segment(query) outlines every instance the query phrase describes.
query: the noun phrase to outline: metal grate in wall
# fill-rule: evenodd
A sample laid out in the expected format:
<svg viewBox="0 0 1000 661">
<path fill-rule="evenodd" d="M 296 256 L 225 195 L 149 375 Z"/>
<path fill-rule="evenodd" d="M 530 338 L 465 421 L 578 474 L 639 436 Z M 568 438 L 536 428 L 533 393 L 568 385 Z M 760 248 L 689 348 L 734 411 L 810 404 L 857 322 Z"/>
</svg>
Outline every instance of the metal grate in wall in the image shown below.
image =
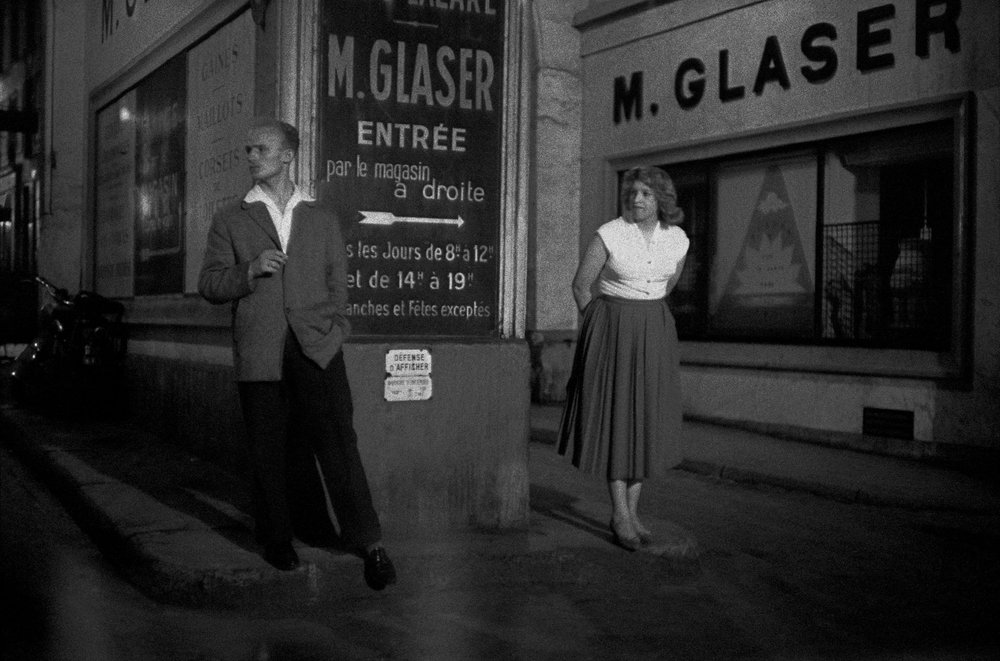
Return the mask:
<svg viewBox="0 0 1000 661">
<path fill-rule="evenodd" d="M 862 432 L 866 435 L 896 438 L 906 440 L 914 440 L 914 411 L 869 407 L 863 407 L 863 425 Z"/>
</svg>

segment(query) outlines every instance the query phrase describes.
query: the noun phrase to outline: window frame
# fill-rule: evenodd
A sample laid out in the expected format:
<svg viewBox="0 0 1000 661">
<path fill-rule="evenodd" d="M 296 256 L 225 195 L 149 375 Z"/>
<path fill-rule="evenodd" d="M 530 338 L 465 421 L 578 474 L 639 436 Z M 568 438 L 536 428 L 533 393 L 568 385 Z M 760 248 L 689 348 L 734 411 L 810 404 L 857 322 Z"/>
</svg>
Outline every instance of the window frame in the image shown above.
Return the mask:
<svg viewBox="0 0 1000 661">
<path fill-rule="evenodd" d="M 923 378 L 966 381 L 971 373 L 971 276 L 974 257 L 972 250 L 974 167 L 974 96 L 970 93 L 926 99 L 918 103 L 899 104 L 864 113 L 846 113 L 769 128 L 764 131 L 741 132 L 710 140 L 675 143 L 667 148 L 640 154 L 614 156 L 607 161 L 611 189 L 616 191 L 616 171 L 635 165 L 683 166 L 687 163 L 773 152 L 777 149 L 793 150 L 798 146 L 860 134 L 950 119 L 953 125 L 954 166 L 953 173 L 954 206 L 952 224 L 952 259 L 950 309 L 952 327 L 947 348 L 940 350 L 879 348 L 760 340 L 746 341 L 720 339 L 686 340 L 680 343 L 681 362 L 687 366 L 723 367 L 855 375 Z M 710 232 L 718 231 L 713 222 Z"/>
</svg>

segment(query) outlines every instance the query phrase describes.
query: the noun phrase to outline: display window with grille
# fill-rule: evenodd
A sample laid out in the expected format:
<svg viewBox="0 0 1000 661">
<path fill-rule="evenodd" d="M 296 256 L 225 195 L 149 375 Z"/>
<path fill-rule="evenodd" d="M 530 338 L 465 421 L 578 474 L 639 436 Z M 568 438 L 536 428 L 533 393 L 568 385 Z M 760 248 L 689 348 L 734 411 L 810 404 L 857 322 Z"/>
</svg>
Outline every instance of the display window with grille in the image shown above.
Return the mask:
<svg viewBox="0 0 1000 661">
<path fill-rule="evenodd" d="M 960 163 L 964 135 L 955 116 L 900 126 L 840 133 L 827 138 L 749 152 L 661 165 L 674 180 L 691 245 L 684 273 L 670 297 L 681 340 L 804 345 L 949 352 L 958 341 L 962 271 L 955 258 L 960 219 L 959 201 L 965 175 Z"/>
</svg>

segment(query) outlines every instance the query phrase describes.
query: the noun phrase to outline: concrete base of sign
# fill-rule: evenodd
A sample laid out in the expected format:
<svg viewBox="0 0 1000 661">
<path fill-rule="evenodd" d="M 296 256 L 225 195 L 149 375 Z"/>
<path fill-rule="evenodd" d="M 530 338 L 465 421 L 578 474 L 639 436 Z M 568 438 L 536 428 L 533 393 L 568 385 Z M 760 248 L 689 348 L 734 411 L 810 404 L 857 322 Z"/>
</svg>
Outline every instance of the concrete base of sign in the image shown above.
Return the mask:
<svg viewBox="0 0 1000 661">
<path fill-rule="evenodd" d="M 402 341 L 389 343 L 351 343 L 344 350 L 351 383 L 359 445 L 383 527 L 399 533 L 469 527 L 502 528 L 528 524 L 529 350 L 523 340 L 467 343 Z M 190 450 L 235 470 L 244 470 L 243 425 L 230 367 L 144 356 L 130 356 L 131 408 L 138 422 Z M 433 397 L 424 401 L 385 401 L 385 356 L 389 349 L 427 349 L 433 356 Z"/>
<path fill-rule="evenodd" d="M 345 352 L 355 403 L 355 422 L 377 509 L 386 525 L 424 529 L 463 527 L 507 527 L 527 524 L 528 508 L 527 446 L 529 430 L 529 354 L 525 342 L 495 342 L 462 344 L 399 341 L 391 343 L 350 344 Z M 392 349 L 428 349 L 433 357 L 433 396 L 425 401 L 385 401 L 385 353 Z"/>
</svg>

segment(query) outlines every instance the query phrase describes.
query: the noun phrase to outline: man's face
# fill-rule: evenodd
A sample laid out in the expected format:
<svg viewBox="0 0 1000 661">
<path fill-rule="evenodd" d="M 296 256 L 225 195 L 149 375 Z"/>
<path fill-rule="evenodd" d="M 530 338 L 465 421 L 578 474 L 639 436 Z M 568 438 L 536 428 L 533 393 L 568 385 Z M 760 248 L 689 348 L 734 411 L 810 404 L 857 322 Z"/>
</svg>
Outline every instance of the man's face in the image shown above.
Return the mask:
<svg viewBox="0 0 1000 661">
<path fill-rule="evenodd" d="M 250 174 L 255 182 L 262 182 L 271 180 L 285 171 L 294 156 L 293 151 L 284 145 L 283 137 L 279 131 L 275 129 L 266 127 L 251 129 L 248 134 L 246 150 Z"/>
</svg>

